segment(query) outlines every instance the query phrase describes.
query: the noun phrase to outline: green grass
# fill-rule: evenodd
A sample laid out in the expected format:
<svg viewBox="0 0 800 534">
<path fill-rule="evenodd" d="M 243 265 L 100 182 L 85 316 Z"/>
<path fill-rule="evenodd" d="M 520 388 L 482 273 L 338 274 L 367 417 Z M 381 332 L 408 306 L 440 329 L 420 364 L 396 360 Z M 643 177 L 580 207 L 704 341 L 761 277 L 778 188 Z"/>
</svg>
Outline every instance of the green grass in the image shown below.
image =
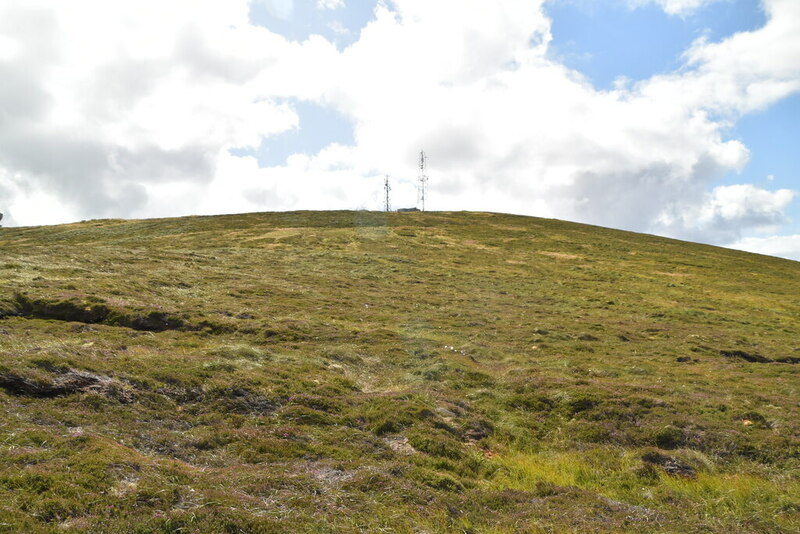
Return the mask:
<svg viewBox="0 0 800 534">
<path fill-rule="evenodd" d="M 800 300 L 800 264 L 786 260 L 560 221 L 482 213 L 298 212 L 136 221 L 106 220 L 51 227 L 0 228 L 0 532 L 112 532 L 800 532 Z"/>
</svg>

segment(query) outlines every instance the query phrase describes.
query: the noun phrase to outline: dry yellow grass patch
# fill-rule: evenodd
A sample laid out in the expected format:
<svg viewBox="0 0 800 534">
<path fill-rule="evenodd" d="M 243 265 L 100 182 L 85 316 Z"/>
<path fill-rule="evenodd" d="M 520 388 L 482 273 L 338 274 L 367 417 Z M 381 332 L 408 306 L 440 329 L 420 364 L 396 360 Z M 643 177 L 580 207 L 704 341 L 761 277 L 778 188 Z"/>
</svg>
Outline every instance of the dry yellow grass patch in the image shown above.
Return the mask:
<svg viewBox="0 0 800 534">
<path fill-rule="evenodd" d="M 546 251 L 539 251 L 538 254 L 559 259 L 583 259 L 581 256 L 572 254 L 554 252 Z"/>
</svg>

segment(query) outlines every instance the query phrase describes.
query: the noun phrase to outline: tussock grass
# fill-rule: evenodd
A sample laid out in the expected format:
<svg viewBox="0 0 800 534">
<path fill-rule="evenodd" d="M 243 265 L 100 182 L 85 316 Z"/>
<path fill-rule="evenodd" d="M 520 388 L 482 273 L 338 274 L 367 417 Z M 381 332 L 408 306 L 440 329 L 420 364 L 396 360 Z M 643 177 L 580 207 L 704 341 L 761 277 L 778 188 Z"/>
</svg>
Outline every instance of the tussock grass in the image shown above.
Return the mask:
<svg viewBox="0 0 800 534">
<path fill-rule="evenodd" d="M 0 532 L 795 532 L 800 530 L 800 406 L 797 395 L 800 349 L 800 263 L 560 221 L 482 213 L 295 212 L 137 221 L 105 220 L 52 227 L 0 228 Z"/>
</svg>

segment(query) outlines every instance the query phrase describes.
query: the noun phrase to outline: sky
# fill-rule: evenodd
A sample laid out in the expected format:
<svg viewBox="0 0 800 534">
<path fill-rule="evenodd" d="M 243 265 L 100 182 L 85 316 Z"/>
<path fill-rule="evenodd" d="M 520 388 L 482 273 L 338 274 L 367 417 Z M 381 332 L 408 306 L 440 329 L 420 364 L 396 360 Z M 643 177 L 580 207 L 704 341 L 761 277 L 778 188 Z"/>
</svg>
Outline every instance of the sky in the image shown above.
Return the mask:
<svg viewBox="0 0 800 534">
<path fill-rule="evenodd" d="M 145 0 L 134 2 L 87 0 L 0 0 L 0 208 L 5 226 L 51 224 L 98 218 L 135 218 L 303 209 L 382 209 L 383 177 L 390 175 L 393 207 L 415 207 L 418 153 L 424 149 L 428 157 L 427 210 L 477 210 L 550 217 L 730 247 L 800 260 L 800 27 L 800 2 L 793 0 Z"/>
</svg>

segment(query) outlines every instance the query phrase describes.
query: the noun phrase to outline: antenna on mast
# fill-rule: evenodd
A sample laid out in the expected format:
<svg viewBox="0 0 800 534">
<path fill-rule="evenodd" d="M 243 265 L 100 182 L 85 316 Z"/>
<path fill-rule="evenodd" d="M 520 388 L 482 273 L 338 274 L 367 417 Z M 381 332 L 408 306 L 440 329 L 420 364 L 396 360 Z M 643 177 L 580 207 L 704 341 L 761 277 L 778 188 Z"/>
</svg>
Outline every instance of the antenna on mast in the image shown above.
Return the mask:
<svg viewBox="0 0 800 534">
<path fill-rule="evenodd" d="M 386 175 L 384 185 L 385 197 L 384 212 L 390 212 L 391 210 L 389 192 L 390 194 L 391 188 L 389 182 L 389 175 Z"/>
<path fill-rule="evenodd" d="M 429 177 L 425 173 L 427 161 L 427 157 L 423 149 L 420 151 L 419 164 L 418 189 L 418 201 L 421 206 L 421 211 L 425 212 L 426 186 Z"/>
</svg>

